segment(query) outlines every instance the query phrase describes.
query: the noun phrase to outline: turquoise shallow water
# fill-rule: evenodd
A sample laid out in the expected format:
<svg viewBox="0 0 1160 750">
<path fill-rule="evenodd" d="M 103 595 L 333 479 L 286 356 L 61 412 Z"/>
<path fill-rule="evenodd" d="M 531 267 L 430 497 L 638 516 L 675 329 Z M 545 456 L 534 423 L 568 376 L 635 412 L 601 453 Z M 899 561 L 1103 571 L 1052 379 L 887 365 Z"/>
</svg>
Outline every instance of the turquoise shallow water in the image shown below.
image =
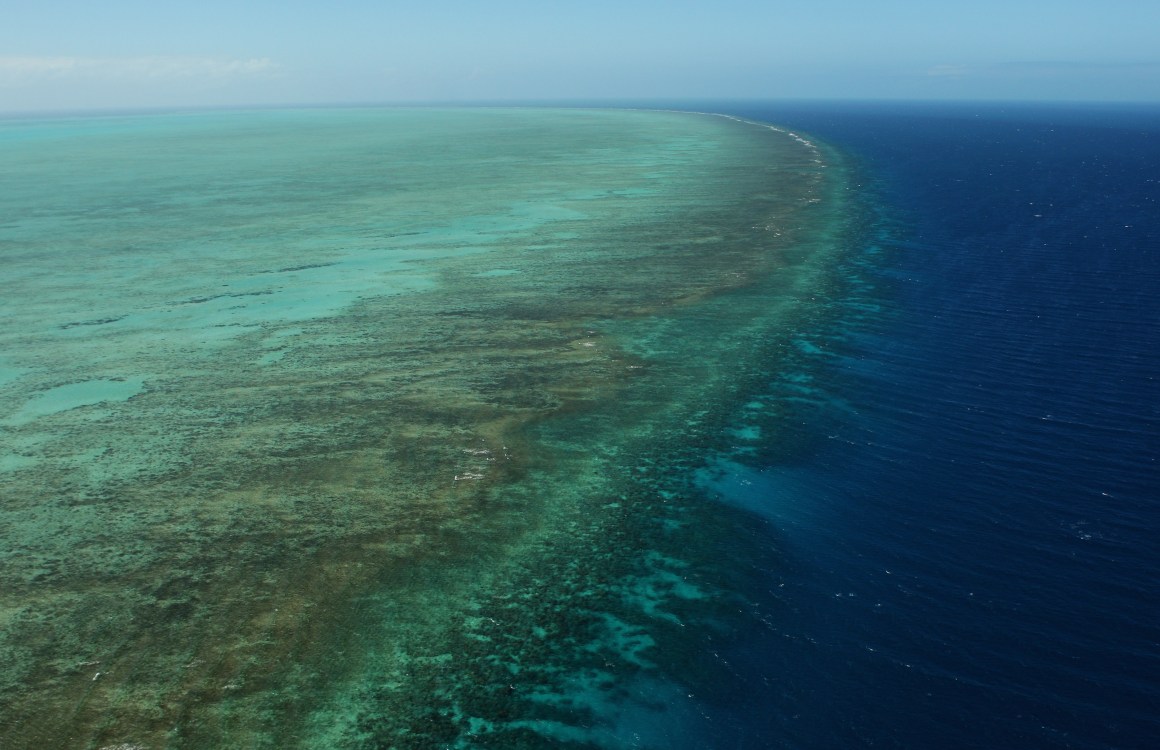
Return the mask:
<svg viewBox="0 0 1160 750">
<path fill-rule="evenodd" d="M 736 521 L 693 482 L 700 457 L 715 446 L 746 391 L 823 311 L 847 226 L 842 165 L 835 155 L 793 133 L 728 118 L 676 113 L 581 110 L 311 110 L 6 121 L 0 124 L 0 246 L 5 259 L 0 306 L 0 528 L 5 586 L 0 605 L 0 743 L 5 747 L 407 747 L 672 746 L 676 730 L 704 731 L 699 700 L 683 684 L 707 632 L 728 631 L 738 601 L 736 574 L 718 552 Z"/>
</svg>

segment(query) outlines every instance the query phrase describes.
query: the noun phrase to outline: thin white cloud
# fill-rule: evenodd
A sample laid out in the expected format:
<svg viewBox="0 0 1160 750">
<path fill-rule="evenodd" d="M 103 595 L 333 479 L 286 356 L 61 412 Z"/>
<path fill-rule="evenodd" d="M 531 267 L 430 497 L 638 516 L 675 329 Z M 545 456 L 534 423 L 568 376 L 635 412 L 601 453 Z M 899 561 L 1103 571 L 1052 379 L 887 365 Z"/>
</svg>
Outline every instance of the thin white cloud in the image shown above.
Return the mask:
<svg viewBox="0 0 1160 750">
<path fill-rule="evenodd" d="M 1015 61 L 1002 63 L 995 66 L 999 71 L 1027 74 L 1063 75 L 1090 72 L 1106 72 L 1153 73 L 1160 72 L 1160 61 L 1151 60 L 1135 61 L 1085 61 L 1063 60 L 1049 60 L 1045 61 Z"/>
<path fill-rule="evenodd" d="M 229 58 L 162 56 L 113 58 L 65 57 L 0 57 L 0 83 L 29 83 L 55 79 L 149 80 L 164 79 L 187 79 L 192 78 L 217 79 L 268 74 L 277 71 L 280 66 L 268 58 L 233 59 Z"/>
</svg>

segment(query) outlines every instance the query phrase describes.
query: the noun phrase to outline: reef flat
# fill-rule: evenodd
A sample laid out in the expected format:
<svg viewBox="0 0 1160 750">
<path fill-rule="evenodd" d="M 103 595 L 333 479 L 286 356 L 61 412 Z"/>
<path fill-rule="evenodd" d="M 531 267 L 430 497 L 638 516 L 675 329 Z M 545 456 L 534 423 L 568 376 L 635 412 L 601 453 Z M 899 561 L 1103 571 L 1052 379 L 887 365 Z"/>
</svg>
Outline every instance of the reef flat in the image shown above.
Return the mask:
<svg viewBox="0 0 1160 750">
<path fill-rule="evenodd" d="M 735 512 L 702 496 L 692 478 L 748 391 L 821 311 L 846 226 L 844 170 L 837 155 L 799 135 L 755 123 L 702 114 L 609 110 L 351 109 L 17 120 L 0 122 L 0 312 L 0 703 L 0 746 L 5 748 L 578 747 L 664 746 L 667 731 L 694 735 L 698 697 L 684 689 L 710 638 L 746 609 L 729 555 L 760 555 L 737 540 Z"/>
</svg>

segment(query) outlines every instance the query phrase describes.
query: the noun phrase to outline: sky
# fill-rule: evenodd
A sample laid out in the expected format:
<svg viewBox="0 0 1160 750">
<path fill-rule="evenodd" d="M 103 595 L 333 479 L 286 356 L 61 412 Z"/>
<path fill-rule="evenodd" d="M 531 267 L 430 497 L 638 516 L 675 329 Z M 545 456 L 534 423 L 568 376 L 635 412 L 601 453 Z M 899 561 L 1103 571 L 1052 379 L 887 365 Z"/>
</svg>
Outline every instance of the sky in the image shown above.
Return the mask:
<svg viewBox="0 0 1160 750">
<path fill-rule="evenodd" d="M 199 106 L 474 101 L 700 99 L 954 99 L 1160 102 L 1160 0 L 979 0 L 949 3 L 936 0 L 641 0 L 473 0 L 189 0 L 179 3 L 162 0 L 11 0 L 0 16 L 0 112 Z"/>
</svg>

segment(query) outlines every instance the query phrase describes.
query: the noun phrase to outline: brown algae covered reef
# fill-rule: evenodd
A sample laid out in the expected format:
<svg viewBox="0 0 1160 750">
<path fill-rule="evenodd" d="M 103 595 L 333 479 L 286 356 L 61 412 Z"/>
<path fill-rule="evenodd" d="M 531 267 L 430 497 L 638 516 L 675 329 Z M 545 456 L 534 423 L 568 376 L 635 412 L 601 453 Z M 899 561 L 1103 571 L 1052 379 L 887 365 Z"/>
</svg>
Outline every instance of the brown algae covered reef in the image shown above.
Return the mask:
<svg viewBox="0 0 1160 750">
<path fill-rule="evenodd" d="M 710 115 L 616 110 L 354 109 L 244 112 L 13 121 L 0 124 L 0 247 L 5 255 L 0 393 L 0 748 L 279 748 L 586 747 L 659 746 L 703 731 L 687 681 L 707 669 L 704 638 L 753 613 L 742 579 L 765 552 L 737 538 L 738 512 L 710 502 L 691 483 L 700 456 L 721 440 L 725 416 L 820 310 L 847 230 L 845 169 L 829 149 L 777 128 Z"/>
</svg>

